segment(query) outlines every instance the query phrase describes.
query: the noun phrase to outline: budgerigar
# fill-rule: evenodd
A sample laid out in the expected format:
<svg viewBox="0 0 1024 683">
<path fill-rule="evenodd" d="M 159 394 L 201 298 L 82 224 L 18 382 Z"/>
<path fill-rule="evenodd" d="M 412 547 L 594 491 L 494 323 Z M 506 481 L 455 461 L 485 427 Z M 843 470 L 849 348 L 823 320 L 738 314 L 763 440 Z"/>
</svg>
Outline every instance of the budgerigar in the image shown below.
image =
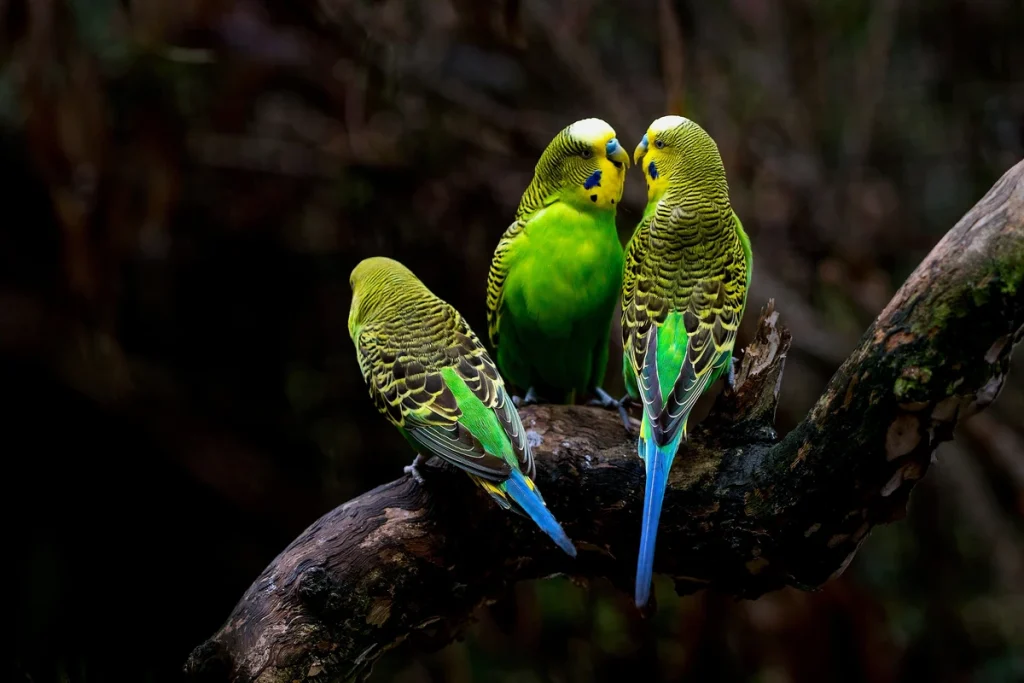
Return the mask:
<svg viewBox="0 0 1024 683">
<path fill-rule="evenodd" d="M 716 143 L 697 123 L 679 116 L 666 116 L 653 121 L 634 153 L 635 163 L 642 168 L 648 184 L 648 202 L 641 220 L 627 246 L 622 291 L 623 374 L 630 398 L 642 400 L 643 410 L 638 450 L 646 469 L 645 497 L 634 601 L 642 608 L 650 596 L 656 535 L 669 471 L 681 440 L 685 437 L 688 416 L 699 396 L 724 374 L 730 387 L 734 381 L 732 354 L 751 279 L 752 257 L 750 242 L 730 204 L 726 175 Z"/>
<path fill-rule="evenodd" d="M 624 408 L 601 388 L 605 372 L 612 319 L 621 289 L 623 250 L 614 222 L 630 157 L 617 140 L 614 129 L 602 119 L 591 118 L 575 122 L 558 133 L 540 157 L 513 221 L 499 241 L 490 268 L 487 287 L 488 332 L 500 371 L 509 382 L 526 392 L 523 404 L 544 401 L 573 404 L 577 397 L 593 393 L 601 405 L 618 408 L 629 428 Z"/>
<path fill-rule="evenodd" d="M 570 556 L 577 555 L 574 546 L 547 507 L 533 481 L 535 466 L 525 430 L 500 376 L 482 344 L 456 309 L 435 295 L 403 264 L 388 258 L 376 257 L 363 260 L 353 270 L 349 279 L 353 294 L 348 321 L 349 332 L 356 348 L 359 365 L 377 409 L 393 423 L 418 453 L 413 464 L 406 468 L 421 484 L 423 480 L 417 468 L 431 453 L 464 470 L 504 508 L 524 512 Z"/>
</svg>

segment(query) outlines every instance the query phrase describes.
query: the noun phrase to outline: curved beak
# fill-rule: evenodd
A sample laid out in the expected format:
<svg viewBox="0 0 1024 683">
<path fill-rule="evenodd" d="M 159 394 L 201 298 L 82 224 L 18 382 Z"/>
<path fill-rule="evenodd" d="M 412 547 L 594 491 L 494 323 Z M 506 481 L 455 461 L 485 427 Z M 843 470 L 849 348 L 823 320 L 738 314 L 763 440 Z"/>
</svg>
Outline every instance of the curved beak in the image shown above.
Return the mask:
<svg viewBox="0 0 1024 683">
<path fill-rule="evenodd" d="M 613 138 L 606 143 L 606 155 L 608 159 L 615 163 L 624 165 L 627 169 L 629 166 L 629 156 L 616 138 Z"/>
<path fill-rule="evenodd" d="M 645 133 L 641 141 L 635 149 L 633 157 L 635 164 L 640 165 L 642 159 L 648 150 L 648 135 Z"/>
</svg>

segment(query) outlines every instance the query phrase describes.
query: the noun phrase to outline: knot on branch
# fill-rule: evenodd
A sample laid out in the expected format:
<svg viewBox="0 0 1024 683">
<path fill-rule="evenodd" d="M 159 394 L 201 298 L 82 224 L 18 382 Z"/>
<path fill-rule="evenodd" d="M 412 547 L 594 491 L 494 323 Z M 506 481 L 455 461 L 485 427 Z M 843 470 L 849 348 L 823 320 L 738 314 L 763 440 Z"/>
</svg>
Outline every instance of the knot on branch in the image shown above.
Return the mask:
<svg viewBox="0 0 1024 683">
<path fill-rule="evenodd" d="M 345 601 L 343 588 L 333 580 L 326 570 L 321 566 L 313 566 L 304 570 L 299 577 L 297 592 L 299 597 L 311 612 L 324 619 L 329 619 L 337 615 L 344 609 Z"/>
</svg>

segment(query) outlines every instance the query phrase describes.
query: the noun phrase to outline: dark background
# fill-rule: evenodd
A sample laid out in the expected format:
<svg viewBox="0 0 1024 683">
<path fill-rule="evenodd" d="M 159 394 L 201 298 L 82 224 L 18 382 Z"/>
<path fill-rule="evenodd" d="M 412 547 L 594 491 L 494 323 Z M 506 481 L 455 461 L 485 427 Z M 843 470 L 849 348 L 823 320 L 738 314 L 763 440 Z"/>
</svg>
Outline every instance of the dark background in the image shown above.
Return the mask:
<svg viewBox="0 0 1024 683">
<path fill-rule="evenodd" d="M 862 332 L 933 245 L 1024 152 L 1024 4 L 1016 0 L 929 0 L 535 1 L 0 0 L 0 448 L 6 468 L 7 620 L 15 625 L 8 669 L 16 681 L 173 681 L 189 651 L 217 628 L 250 582 L 294 536 L 332 506 L 397 476 L 412 454 L 367 399 L 346 331 L 349 271 L 361 257 L 398 257 L 483 332 L 487 262 L 545 145 L 565 124 L 590 115 L 608 120 L 631 151 L 651 120 L 671 111 L 695 118 L 717 139 L 729 176 L 733 202 L 754 243 L 755 277 L 740 343 L 748 342 L 758 309 L 771 296 L 794 335 L 778 413 L 780 432 L 799 421 Z M 651 632 L 639 624 L 628 597 L 599 583 L 586 590 L 561 580 L 520 585 L 509 598 L 481 612 L 465 641 L 428 656 L 401 647 L 379 662 L 371 682 L 665 681 L 1006 683 L 1024 680 L 1024 385 L 1020 358 L 998 402 L 960 428 L 914 493 L 906 521 L 875 530 L 846 574 L 814 594 L 787 590 L 744 602 L 706 592 L 680 600 L 659 580 L 659 613 Z M 641 215 L 644 182 L 634 168 L 618 220 L 624 242 Z M 605 386 L 621 392 L 621 378 L 612 370 Z"/>
</svg>

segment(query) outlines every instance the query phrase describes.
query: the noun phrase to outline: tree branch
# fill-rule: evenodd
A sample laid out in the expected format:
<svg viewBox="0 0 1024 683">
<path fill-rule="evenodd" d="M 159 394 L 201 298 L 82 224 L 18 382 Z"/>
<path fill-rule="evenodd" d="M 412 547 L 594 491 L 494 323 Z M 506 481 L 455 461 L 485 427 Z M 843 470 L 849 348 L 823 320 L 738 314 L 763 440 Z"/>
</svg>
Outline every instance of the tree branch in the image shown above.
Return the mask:
<svg viewBox="0 0 1024 683">
<path fill-rule="evenodd" d="M 1024 164 L 1011 168 L 929 254 L 867 331 L 804 421 L 780 441 L 772 425 L 789 338 L 770 302 L 762 313 L 756 339 L 744 352 L 734 392 L 723 392 L 710 416 L 694 430 L 676 460 L 660 526 L 656 571 L 673 576 L 680 593 L 707 587 L 749 599 L 783 586 L 816 587 L 843 571 L 874 525 L 902 518 L 911 489 L 926 471 L 937 444 L 950 439 L 957 421 L 988 405 L 996 397 L 1007 372 L 1011 348 L 1024 334 Z M 565 556 L 529 522 L 500 510 L 461 473 L 430 465 L 424 487 L 405 476 L 346 503 L 316 521 L 272 562 L 245 594 L 221 629 L 191 654 L 185 668 L 194 680 L 268 681 L 339 680 L 363 674 L 382 653 L 409 637 L 436 647 L 458 635 L 476 606 L 496 600 L 516 581 L 562 573 L 583 578 L 605 577 L 631 591 L 639 536 L 644 474 L 632 440 L 625 438 L 615 412 L 579 406 L 533 406 L 522 411 L 525 426 L 537 436 L 538 485 L 580 552 L 576 561 Z"/>
</svg>

